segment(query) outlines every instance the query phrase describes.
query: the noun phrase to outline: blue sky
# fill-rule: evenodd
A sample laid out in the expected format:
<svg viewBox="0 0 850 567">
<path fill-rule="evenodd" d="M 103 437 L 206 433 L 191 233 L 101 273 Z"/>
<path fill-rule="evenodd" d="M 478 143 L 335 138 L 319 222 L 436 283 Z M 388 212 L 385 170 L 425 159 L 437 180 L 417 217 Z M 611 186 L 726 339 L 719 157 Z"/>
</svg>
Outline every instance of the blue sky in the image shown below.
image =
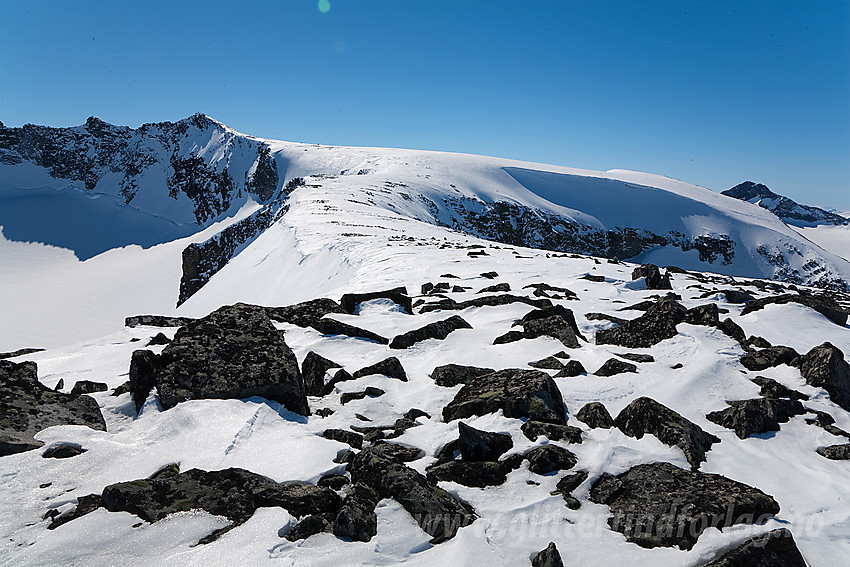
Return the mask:
<svg viewBox="0 0 850 567">
<path fill-rule="evenodd" d="M 850 1 L 612 1 L 556 2 L 323 0 L 324 14 L 316 0 L 278 0 L 271 2 L 6 2 L 0 6 L 0 118 L 8 127 L 29 123 L 63 126 L 81 124 L 92 114 L 114 123 L 136 126 L 146 122 L 174 120 L 202 111 L 245 133 L 271 138 L 342 145 L 387 146 L 466 152 L 593 169 L 623 168 L 658 173 L 721 190 L 747 179 L 763 182 L 778 192 L 807 203 L 850 209 Z"/>
</svg>

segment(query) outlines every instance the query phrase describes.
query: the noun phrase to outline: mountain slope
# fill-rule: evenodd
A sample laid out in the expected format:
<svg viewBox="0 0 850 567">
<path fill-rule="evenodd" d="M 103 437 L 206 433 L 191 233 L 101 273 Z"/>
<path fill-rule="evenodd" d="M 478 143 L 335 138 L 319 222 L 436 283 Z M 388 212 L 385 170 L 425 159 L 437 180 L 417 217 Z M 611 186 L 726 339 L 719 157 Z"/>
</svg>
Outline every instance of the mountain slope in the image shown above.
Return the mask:
<svg viewBox="0 0 850 567">
<path fill-rule="evenodd" d="M 816 207 L 800 204 L 786 197 L 778 195 L 762 184 L 746 181 L 732 188 L 722 192 L 722 194 L 758 205 L 771 211 L 788 224 L 798 227 L 810 227 L 822 225 L 850 225 L 850 218 Z"/>
</svg>

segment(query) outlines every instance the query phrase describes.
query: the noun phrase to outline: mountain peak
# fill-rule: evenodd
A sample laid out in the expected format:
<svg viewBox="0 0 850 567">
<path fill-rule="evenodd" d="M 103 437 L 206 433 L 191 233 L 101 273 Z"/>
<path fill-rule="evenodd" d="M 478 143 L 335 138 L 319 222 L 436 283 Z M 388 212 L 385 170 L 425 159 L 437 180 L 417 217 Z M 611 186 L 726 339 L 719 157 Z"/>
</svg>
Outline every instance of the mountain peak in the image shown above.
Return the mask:
<svg viewBox="0 0 850 567">
<path fill-rule="evenodd" d="M 850 219 L 826 210 L 816 207 L 799 204 L 791 199 L 774 193 L 765 185 L 750 181 L 745 181 L 728 190 L 722 192 L 722 194 L 731 197 L 756 204 L 772 212 L 789 225 L 801 227 L 823 225 L 845 225 L 850 224 Z"/>
<path fill-rule="evenodd" d="M 771 191 L 766 185 L 751 181 L 745 181 L 728 190 L 722 192 L 722 194 L 742 200 L 749 201 L 754 198 L 775 198 L 779 196 Z"/>
</svg>

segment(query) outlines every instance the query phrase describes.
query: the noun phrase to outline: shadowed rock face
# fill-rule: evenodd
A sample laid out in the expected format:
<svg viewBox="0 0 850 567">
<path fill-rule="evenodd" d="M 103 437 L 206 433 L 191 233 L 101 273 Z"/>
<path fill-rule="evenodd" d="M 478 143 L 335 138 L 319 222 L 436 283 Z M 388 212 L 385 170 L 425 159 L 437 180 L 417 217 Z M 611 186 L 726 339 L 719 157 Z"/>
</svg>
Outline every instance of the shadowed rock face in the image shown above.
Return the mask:
<svg viewBox="0 0 850 567">
<path fill-rule="evenodd" d="M 734 430 L 739 438 L 744 439 L 754 434 L 760 434 L 780 430 L 780 423 L 786 423 L 790 418 L 807 412 L 800 402 L 796 400 L 773 398 L 754 398 L 756 399 L 727 401 L 730 407 L 723 410 L 710 413 L 705 417 L 715 423 Z"/>
<path fill-rule="evenodd" d="M 759 310 L 770 304 L 778 304 L 797 303 L 808 307 L 820 313 L 842 327 L 846 325 L 848 318 L 848 314 L 833 298 L 826 295 L 812 295 L 787 294 L 757 299 L 748 302 L 742 311 L 743 315 Z"/>
<path fill-rule="evenodd" d="M 554 542 L 550 542 L 547 548 L 537 553 L 532 560 L 532 567 L 564 567 L 564 565 L 559 552 Z"/>
<path fill-rule="evenodd" d="M 701 567 L 806 567 L 806 563 L 799 551 L 789 530 L 783 528 L 771 531 L 765 534 L 752 538 L 718 558 Z"/>
<path fill-rule="evenodd" d="M 802 357 L 800 369 L 803 377 L 809 385 L 824 388 L 829 394 L 832 401 L 850 412 L 850 365 L 845 361 L 843 352 L 827 341 L 819 346 L 812 349 Z"/>
<path fill-rule="evenodd" d="M 603 404 L 599 402 L 589 402 L 582 407 L 576 415 L 576 419 L 583 422 L 592 428 L 604 428 L 606 429 L 614 427 L 614 421 L 610 414 Z"/>
<path fill-rule="evenodd" d="M 205 317 L 178 330 L 172 343 L 168 345 L 157 359 L 153 378 L 163 407 L 167 409 L 184 400 L 208 398 L 243 398 L 258 396 L 281 403 L 289 410 L 302 415 L 309 415 L 304 383 L 294 355 L 284 341 L 283 336 L 272 324 L 263 308 L 244 304 L 223 307 Z M 141 397 L 133 390 L 137 405 Z"/>
<path fill-rule="evenodd" d="M 609 506 L 612 514 L 607 521 L 610 527 L 626 536 L 627 540 L 646 548 L 679 546 L 682 550 L 689 550 L 694 546 L 702 532 L 710 526 L 721 528 L 736 524 L 762 523 L 779 512 L 779 506 L 773 498 L 757 489 L 719 475 L 687 471 L 668 463 L 641 464 L 617 476 L 603 474 L 593 485 L 590 491 L 591 501 Z"/>
<path fill-rule="evenodd" d="M 431 377 L 437 385 L 442 386 L 450 387 L 462 384 L 468 384 L 478 377 L 487 374 L 495 372 L 494 369 L 465 366 L 453 364 L 449 364 L 437 367 L 431 372 Z"/>
<path fill-rule="evenodd" d="M 343 295 L 340 301 L 340 305 L 345 313 L 353 314 L 360 303 L 377 299 L 388 299 L 401 306 L 406 313 L 412 314 L 412 299 L 407 295 L 407 291 L 405 287 L 398 287 L 390 290 L 365 293 L 352 293 Z"/>
<path fill-rule="evenodd" d="M 106 426 L 97 402 L 89 396 L 65 394 L 51 390 L 40 383 L 37 377 L 37 365 L 33 362 L 14 363 L 0 359 L 0 456 L 23 452 L 43 446 L 43 443 L 34 439 L 34 435 L 45 428 L 56 425 L 85 425 L 97 430 L 106 430 Z"/>
<path fill-rule="evenodd" d="M 615 328 L 601 330 L 596 333 L 596 344 L 611 344 L 629 348 L 643 348 L 650 347 L 666 339 L 674 337 L 678 334 L 676 325 L 684 321 L 687 310 L 673 299 L 666 297 L 662 297 L 640 317 L 623 323 Z"/>
<path fill-rule="evenodd" d="M 443 340 L 452 332 L 459 329 L 472 329 L 471 325 L 459 316 L 455 315 L 447 319 L 429 324 L 422 327 L 397 336 L 390 342 L 389 347 L 393 349 L 403 349 L 408 348 L 418 342 L 429 339 L 434 339 Z"/>
<path fill-rule="evenodd" d="M 706 453 L 713 443 L 721 442 L 719 438 L 704 431 L 698 426 L 671 409 L 647 397 L 642 397 L 633 401 L 620 412 L 615 420 L 615 425 L 628 436 L 639 439 L 648 433 L 652 434 L 668 446 L 676 446 L 682 449 L 693 470 L 697 470 L 702 462 L 706 460 Z"/>
<path fill-rule="evenodd" d="M 276 321 L 289 323 L 302 327 L 309 327 L 326 315 L 332 313 L 344 313 L 344 311 L 336 301 L 326 298 L 320 298 L 288 306 L 280 307 L 267 307 L 266 311 L 270 319 Z"/>
<path fill-rule="evenodd" d="M 672 289 L 669 273 L 662 274 L 657 266 L 653 264 L 643 264 L 633 270 L 631 276 L 634 281 L 642 277 L 645 278 L 647 289 L 666 290 Z"/>
<path fill-rule="evenodd" d="M 506 417 L 527 417 L 532 420 L 565 425 L 565 410 L 560 391 L 550 376 L 542 371 L 533 370 L 507 369 L 478 377 L 471 383 L 464 386 L 455 397 L 443 410 L 443 417 L 446 422 L 456 419 L 493 413 L 501 409 Z"/>
<path fill-rule="evenodd" d="M 793 348 L 784 346 L 774 346 L 758 350 L 753 350 L 749 352 L 741 358 L 741 364 L 749 370 L 756 371 L 765 370 L 783 364 L 797 365 L 799 355 Z"/>
</svg>

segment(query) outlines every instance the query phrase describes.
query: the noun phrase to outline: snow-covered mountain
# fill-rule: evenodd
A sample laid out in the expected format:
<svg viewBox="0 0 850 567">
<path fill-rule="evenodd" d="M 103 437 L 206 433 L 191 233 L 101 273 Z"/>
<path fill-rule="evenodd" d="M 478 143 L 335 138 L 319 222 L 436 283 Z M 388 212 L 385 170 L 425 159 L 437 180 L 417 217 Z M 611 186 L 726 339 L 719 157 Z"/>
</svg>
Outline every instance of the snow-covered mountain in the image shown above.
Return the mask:
<svg viewBox="0 0 850 567">
<path fill-rule="evenodd" d="M 843 564 L 849 551 L 850 391 L 847 261 L 817 247 L 763 208 L 667 178 L 625 171 L 594 172 L 482 157 L 406 150 L 331 147 L 251 139 L 201 115 L 183 121 L 129 130 L 96 122 L 74 129 L 0 129 L 0 352 L 35 346 L 48 350 L 2 354 L 0 369 L 0 566 L 107 565 L 556 565 L 554 546 L 566 565 L 726 566 L 731 565 L 829 566 Z M 680 266 L 659 272 L 621 259 Z"/>
<path fill-rule="evenodd" d="M 822 225 L 832 225 L 841 226 L 850 224 L 850 218 L 821 208 L 800 204 L 786 197 L 776 194 L 763 184 L 747 181 L 722 192 L 722 194 L 755 204 L 771 211 L 788 224 L 797 227 L 812 227 Z"/>
<path fill-rule="evenodd" d="M 238 133 L 201 113 L 175 123 L 146 124 L 137 129 L 109 125 L 93 117 L 77 128 L 22 127 L 0 129 L 0 220 L 6 240 L 38 242 L 71 249 L 81 261 L 119 246 L 136 244 L 146 247 L 189 236 L 235 215 L 245 206 L 262 205 L 246 220 L 186 249 L 182 257 L 183 278 L 174 302 L 183 303 L 239 252 L 285 212 L 285 197 L 295 189 L 306 207 L 309 194 L 340 215 L 400 216 L 506 244 L 651 262 L 749 277 L 761 277 L 833 289 L 848 289 L 849 262 L 813 245 L 763 209 L 717 195 L 706 189 L 657 176 L 624 171 L 597 172 L 475 156 L 406 150 L 330 147 L 262 140 Z"/>
</svg>

